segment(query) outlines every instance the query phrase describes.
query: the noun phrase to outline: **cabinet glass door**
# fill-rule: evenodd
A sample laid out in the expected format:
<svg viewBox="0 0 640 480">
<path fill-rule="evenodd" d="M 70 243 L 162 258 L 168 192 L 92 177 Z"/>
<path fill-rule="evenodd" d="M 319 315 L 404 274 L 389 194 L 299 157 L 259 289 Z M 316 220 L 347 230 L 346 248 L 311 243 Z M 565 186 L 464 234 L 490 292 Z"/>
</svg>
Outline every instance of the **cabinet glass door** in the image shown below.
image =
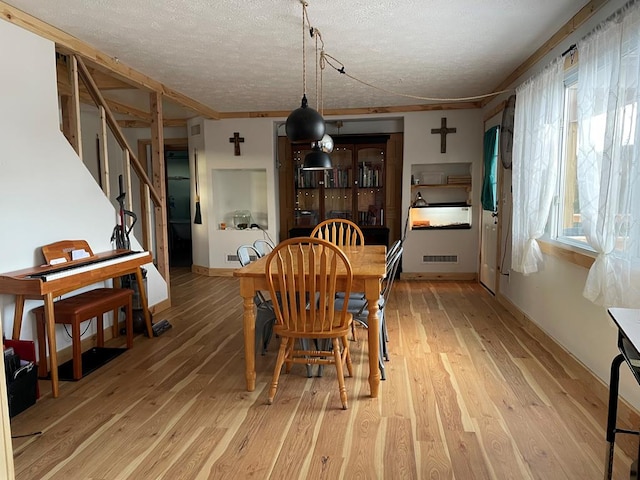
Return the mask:
<svg viewBox="0 0 640 480">
<path fill-rule="evenodd" d="M 353 152 L 351 146 L 336 146 L 331 154 L 332 164 L 333 168 L 324 172 L 324 209 L 325 219 L 336 218 L 341 218 L 353 220 L 353 156 Z"/>
<path fill-rule="evenodd" d="M 321 179 L 322 172 L 314 171 L 304 171 L 302 168 L 306 154 L 310 152 L 310 148 L 306 147 L 304 149 L 298 148 L 293 150 L 295 169 L 295 174 L 294 178 L 295 188 L 294 226 L 299 227 L 312 227 L 321 221 L 321 212 L 320 208 L 321 192 Z"/>
<path fill-rule="evenodd" d="M 357 149 L 357 215 L 356 222 L 361 226 L 379 226 L 384 225 L 384 193 L 385 151 L 385 145 L 378 146 L 369 146 Z"/>
</svg>

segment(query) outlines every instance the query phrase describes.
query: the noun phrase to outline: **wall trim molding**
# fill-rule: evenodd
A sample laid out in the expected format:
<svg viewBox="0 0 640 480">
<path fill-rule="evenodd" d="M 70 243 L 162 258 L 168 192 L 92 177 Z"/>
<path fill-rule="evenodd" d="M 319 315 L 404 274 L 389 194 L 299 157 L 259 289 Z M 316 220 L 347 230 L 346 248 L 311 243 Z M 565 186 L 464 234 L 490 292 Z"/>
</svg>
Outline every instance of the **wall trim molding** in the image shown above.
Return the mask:
<svg viewBox="0 0 640 480">
<path fill-rule="evenodd" d="M 199 275 L 208 276 L 222 276 L 229 277 L 233 276 L 233 273 L 238 269 L 234 268 L 212 268 L 201 266 L 193 264 L 191 270 L 192 272 Z"/>
<path fill-rule="evenodd" d="M 399 277 L 403 280 L 426 280 L 449 281 L 477 281 L 478 277 L 477 272 L 402 272 Z"/>
</svg>

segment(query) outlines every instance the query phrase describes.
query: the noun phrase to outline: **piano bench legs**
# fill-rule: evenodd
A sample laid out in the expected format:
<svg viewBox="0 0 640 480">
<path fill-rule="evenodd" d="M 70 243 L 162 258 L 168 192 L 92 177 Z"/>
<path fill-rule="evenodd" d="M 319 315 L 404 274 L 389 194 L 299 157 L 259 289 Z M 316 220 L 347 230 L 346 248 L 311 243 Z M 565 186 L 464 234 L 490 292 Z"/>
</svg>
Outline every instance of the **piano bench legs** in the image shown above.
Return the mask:
<svg viewBox="0 0 640 480">
<path fill-rule="evenodd" d="M 54 302 L 54 311 L 55 323 L 72 325 L 73 377 L 76 381 L 82 377 L 82 364 L 81 331 L 80 326 L 82 322 L 97 317 L 99 321 L 97 325 L 97 346 L 104 347 L 103 315 L 110 311 L 114 312 L 113 336 L 118 337 L 118 311 L 120 307 L 126 307 L 126 316 L 127 348 L 132 348 L 133 342 L 132 290 L 119 288 L 99 288 Z M 38 373 L 41 378 L 47 376 L 46 353 L 45 344 L 46 340 L 44 306 L 33 309 L 36 319 L 39 354 Z"/>
</svg>

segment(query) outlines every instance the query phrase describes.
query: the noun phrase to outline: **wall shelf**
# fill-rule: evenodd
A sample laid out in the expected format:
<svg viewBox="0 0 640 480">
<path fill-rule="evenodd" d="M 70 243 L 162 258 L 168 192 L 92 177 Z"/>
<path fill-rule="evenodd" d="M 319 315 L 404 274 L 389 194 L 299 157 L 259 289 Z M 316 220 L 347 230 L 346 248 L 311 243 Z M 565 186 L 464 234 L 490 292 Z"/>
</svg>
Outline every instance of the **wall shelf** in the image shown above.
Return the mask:
<svg viewBox="0 0 640 480">
<path fill-rule="evenodd" d="M 471 224 L 456 224 L 454 225 L 432 226 L 413 226 L 411 230 L 462 230 L 471 229 Z"/>
<path fill-rule="evenodd" d="M 469 192 L 472 186 L 469 182 L 465 184 L 415 184 L 411 186 L 412 190 L 423 188 L 462 188 Z"/>
<path fill-rule="evenodd" d="M 411 168 L 411 203 L 419 193 L 429 205 L 451 203 L 462 203 L 468 205 L 472 205 L 472 188 L 471 163 L 436 163 L 432 164 L 414 164 Z"/>
</svg>

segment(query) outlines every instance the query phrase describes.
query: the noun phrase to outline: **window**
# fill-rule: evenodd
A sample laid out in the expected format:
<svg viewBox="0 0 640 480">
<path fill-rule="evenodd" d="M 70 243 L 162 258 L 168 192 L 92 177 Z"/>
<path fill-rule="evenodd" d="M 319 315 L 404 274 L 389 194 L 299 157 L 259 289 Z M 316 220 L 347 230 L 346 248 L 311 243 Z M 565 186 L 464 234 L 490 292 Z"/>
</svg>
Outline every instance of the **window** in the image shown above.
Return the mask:
<svg viewBox="0 0 640 480">
<path fill-rule="evenodd" d="M 578 98 L 579 80 L 575 66 L 566 72 L 565 81 L 565 92 L 563 116 L 563 136 L 558 187 L 547 230 L 548 236 L 558 242 L 592 252 L 596 251 L 589 243 L 584 229 L 580 203 L 578 171 L 578 138 L 579 134 L 578 109 Z M 626 100 L 618 109 L 619 135 L 621 163 L 619 173 L 622 177 L 632 174 L 633 151 L 638 103 L 632 98 Z M 592 139 L 591 147 L 601 155 L 605 147 L 605 132 L 607 128 L 607 112 L 591 115 L 589 124 L 582 133 Z M 628 232 L 629 214 L 618 211 L 615 215 L 617 237 L 615 250 L 628 247 Z M 619 205 L 623 205 L 628 201 L 629 185 L 624 182 L 620 190 L 618 200 Z"/>
<path fill-rule="evenodd" d="M 513 210 L 512 268 L 525 274 L 537 272 L 542 259 L 536 240 L 540 236 L 538 227 L 546 225 L 545 235 L 566 245 L 570 244 L 596 253 L 582 294 L 597 305 L 640 308 L 640 142 L 634 142 L 640 127 L 638 104 L 640 100 L 640 4 L 631 4 L 577 44 L 580 57 L 575 73 L 562 69 L 545 83 L 542 74 L 534 78 L 535 95 L 530 95 L 527 82 L 517 89 L 518 103 L 514 133 Z M 553 112 L 563 115 L 556 123 Z"/>
<path fill-rule="evenodd" d="M 562 243 L 590 250 L 594 250 L 588 245 L 582 225 L 582 218 L 580 210 L 580 202 L 577 172 L 577 156 L 578 134 L 577 90 L 578 84 L 577 70 L 575 66 L 566 72 L 565 81 L 565 91 L 563 120 L 563 137 L 558 188 L 554 204 L 554 210 L 550 216 L 549 229 L 550 237 Z"/>
</svg>

